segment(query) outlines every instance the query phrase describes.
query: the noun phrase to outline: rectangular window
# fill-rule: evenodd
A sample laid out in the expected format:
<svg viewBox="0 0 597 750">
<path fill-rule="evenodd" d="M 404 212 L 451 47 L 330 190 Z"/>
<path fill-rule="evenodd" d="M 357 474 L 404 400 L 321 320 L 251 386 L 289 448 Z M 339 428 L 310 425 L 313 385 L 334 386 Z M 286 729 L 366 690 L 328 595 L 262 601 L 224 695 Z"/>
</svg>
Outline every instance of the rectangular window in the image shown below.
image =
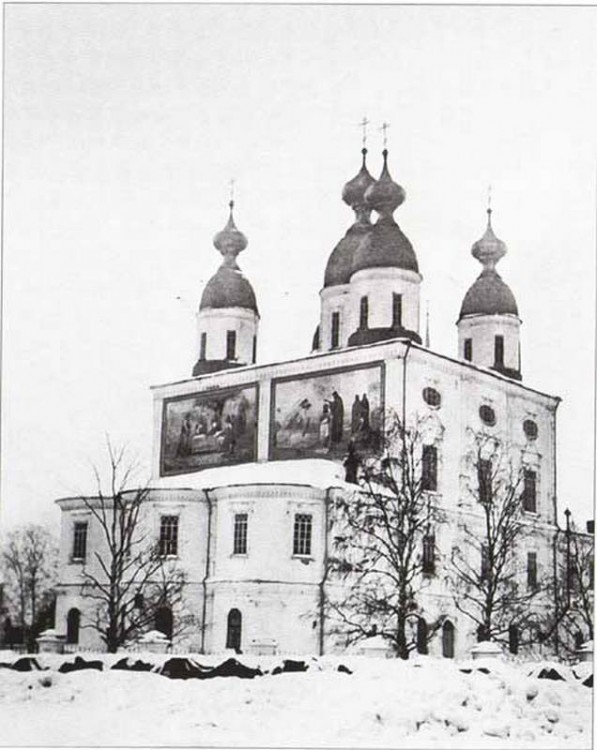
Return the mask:
<svg viewBox="0 0 597 750">
<path fill-rule="evenodd" d="M 490 568 L 489 551 L 487 545 L 482 545 L 481 550 L 481 561 L 480 578 L 484 581 L 488 579 L 490 574 Z"/>
<path fill-rule="evenodd" d="M 178 524 L 179 520 L 178 516 L 162 516 L 160 525 L 159 552 L 160 556 L 176 556 L 178 553 Z"/>
<path fill-rule="evenodd" d="M 537 476 L 535 471 L 525 469 L 524 473 L 523 500 L 523 509 L 526 511 L 536 513 L 537 509 L 536 498 L 536 482 Z"/>
<path fill-rule="evenodd" d="M 333 312 L 331 322 L 331 348 L 337 348 L 339 345 L 340 321 L 340 312 Z"/>
<path fill-rule="evenodd" d="M 257 343 L 257 337 L 253 335 L 252 354 L 252 364 L 256 363 Z"/>
<path fill-rule="evenodd" d="M 490 503 L 492 498 L 492 463 L 490 460 L 480 459 L 478 465 L 479 502 L 484 503 Z"/>
<path fill-rule="evenodd" d="M 537 586 L 537 556 L 536 552 L 529 552 L 527 555 L 527 585 L 529 589 L 535 589 Z"/>
<path fill-rule="evenodd" d="M 294 522 L 293 551 L 293 555 L 311 555 L 312 524 L 312 516 L 308 514 L 296 514 Z"/>
<path fill-rule="evenodd" d="M 393 295 L 392 314 L 392 327 L 397 328 L 402 328 L 402 295 L 394 293 Z"/>
<path fill-rule="evenodd" d="M 435 537 L 431 534 L 426 534 L 423 538 L 423 552 L 422 569 L 424 574 L 429 575 L 433 575 L 435 572 Z"/>
<path fill-rule="evenodd" d="M 422 451 L 422 483 L 421 488 L 425 491 L 437 491 L 437 467 L 438 463 L 437 450 L 436 446 L 424 445 Z"/>
<path fill-rule="evenodd" d="M 495 366 L 503 366 L 504 362 L 504 338 L 500 335 L 496 335 L 494 341 L 494 352 Z"/>
<path fill-rule="evenodd" d="M 202 332 L 200 338 L 200 359 L 205 361 L 206 357 L 206 346 L 207 334 L 206 332 Z"/>
<path fill-rule="evenodd" d="M 72 560 L 85 560 L 86 555 L 88 524 L 87 522 L 75 522 L 73 530 L 73 543 Z"/>
<path fill-rule="evenodd" d="M 234 516 L 234 535 L 233 554 L 238 555 L 243 555 L 247 554 L 247 539 L 248 517 L 248 513 L 241 513 Z"/>
<path fill-rule="evenodd" d="M 368 296 L 363 296 L 360 301 L 360 328 L 364 329 L 368 328 L 368 311 L 369 313 Z"/>
<path fill-rule="evenodd" d="M 236 331 L 232 330 L 227 331 L 226 346 L 226 359 L 230 360 L 234 360 L 236 357 Z"/>
<path fill-rule="evenodd" d="M 468 361 L 472 361 L 473 355 L 473 343 L 471 338 L 464 339 L 464 359 Z"/>
</svg>

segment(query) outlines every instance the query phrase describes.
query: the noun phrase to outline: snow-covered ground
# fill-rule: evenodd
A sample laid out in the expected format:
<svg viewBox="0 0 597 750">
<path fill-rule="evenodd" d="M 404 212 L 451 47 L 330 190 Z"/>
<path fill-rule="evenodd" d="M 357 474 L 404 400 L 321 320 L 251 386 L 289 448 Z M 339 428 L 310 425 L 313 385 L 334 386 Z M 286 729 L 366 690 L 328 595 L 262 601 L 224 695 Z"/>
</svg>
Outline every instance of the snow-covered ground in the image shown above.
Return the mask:
<svg viewBox="0 0 597 750">
<path fill-rule="evenodd" d="M 268 674 L 251 679 L 224 677 L 205 680 L 173 680 L 156 673 L 113 671 L 106 668 L 123 656 L 83 654 L 86 659 L 99 658 L 105 663 L 104 671 L 58 672 L 57 666 L 73 657 L 40 654 L 37 661 L 51 670 L 20 673 L 0 668 L 0 745 L 17 745 L 165 745 L 337 747 L 512 748 L 591 748 L 591 691 L 565 667 L 560 668 L 567 681 L 538 680 L 536 665 L 490 660 L 465 663 L 419 656 L 407 662 L 353 656 L 310 660 L 310 670 L 300 673 Z M 283 661 L 279 657 L 240 656 L 241 663 L 267 670 Z M 159 665 L 168 657 L 151 654 L 132 655 Z M 223 659 L 194 656 L 199 663 L 216 665 Z M 584 664 L 574 670 L 584 677 L 592 672 L 592 666 Z M 15 655 L 8 652 L 0 652 L 0 662 L 15 662 Z M 353 670 L 353 675 L 336 671 L 341 663 Z M 489 674 L 477 670 L 486 666 Z"/>
</svg>

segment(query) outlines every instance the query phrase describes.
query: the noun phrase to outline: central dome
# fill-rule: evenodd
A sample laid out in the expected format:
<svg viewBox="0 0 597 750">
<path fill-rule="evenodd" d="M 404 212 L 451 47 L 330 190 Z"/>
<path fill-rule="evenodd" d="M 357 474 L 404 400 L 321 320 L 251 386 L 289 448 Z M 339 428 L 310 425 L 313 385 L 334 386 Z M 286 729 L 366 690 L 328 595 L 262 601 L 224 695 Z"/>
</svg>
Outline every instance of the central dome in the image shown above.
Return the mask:
<svg viewBox="0 0 597 750">
<path fill-rule="evenodd" d="M 418 262 L 412 245 L 391 216 L 387 217 L 382 216 L 378 220 L 359 247 L 355 250 L 352 270 L 352 274 L 365 269 L 381 267 L 394 267 L 419 273 Z"/>
<path fill-rule="evenodd" d="M 336 246 L 329 257 L 324 276 L 324 287 L 348 284 L 353 271 L 354 259 L 357 252 L 366 240 L 372 229 L 371 224 L 357 221 L 348 230 L 345 235 Z"/>
</svg>

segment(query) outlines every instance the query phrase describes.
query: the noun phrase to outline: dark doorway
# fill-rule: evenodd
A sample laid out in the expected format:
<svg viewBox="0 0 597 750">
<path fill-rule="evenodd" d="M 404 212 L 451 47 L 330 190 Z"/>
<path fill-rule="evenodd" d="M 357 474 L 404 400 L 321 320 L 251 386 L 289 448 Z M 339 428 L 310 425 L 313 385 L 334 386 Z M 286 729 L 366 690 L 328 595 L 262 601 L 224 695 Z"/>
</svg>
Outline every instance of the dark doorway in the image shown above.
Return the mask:
<svg viewBox="0 0 597 750">
<path fill-rule="evenodd" d="M 69 644 L 79 644 L 80 615 L 80 611 L 75 608 L 68 611 L 67 618 L 66 643 Z"/>
<path fill-rule="evenodd" d="M 236 653 L 240 653 L 241 647 L 242 619 L 241 613 L 238 609 L 234 608 L 230 610 L 228 616 L 227 627 L 226 648 L 232 649 L 236 651 Z"/>
<path fill-rule="evenodd" d="M 442 655 L 447 658 L 454 658 L 454 652 L 455 630 L 454 626 L 450 621 L 446 621 L 442 628 Z"/>
<path fill-rule="evenodd" d="M 417 632 L 416 636 L 417 640 L 417 649 L 418 653 L 423 654 L 428 654 L 428 647 L 427 643 L 428 637 L 428 627 L 426 622 L 424 618 L 419 617 L 417 621 Z"/>
<path fill-rule="evenodd" d="M 170 640 L 172 639 L 173 625 L 173 618 L 171 609 L 167 607 L 162 607 L 157 610 L 155 616 L 155 629 L 161 632 Z"/>
</svg>

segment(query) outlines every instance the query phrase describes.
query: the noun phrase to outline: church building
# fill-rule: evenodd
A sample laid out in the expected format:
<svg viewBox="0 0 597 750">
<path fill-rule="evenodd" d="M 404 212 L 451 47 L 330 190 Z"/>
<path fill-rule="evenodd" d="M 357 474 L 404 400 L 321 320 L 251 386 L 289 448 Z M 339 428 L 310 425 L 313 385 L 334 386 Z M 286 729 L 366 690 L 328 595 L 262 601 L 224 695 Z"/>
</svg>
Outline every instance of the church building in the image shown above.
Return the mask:
<svg viewBox="0 0 597 750">
<path fill-rule="evenodd" d="M 420 619 L 442 625 L 429 643 L 429 653 L 450 657 L 465 654 L 478 638 L 473 625 L 455 606 L 443 569 L 466 524 L 481 523 L 471 449 L 476 436 L 494 438 L 511 451 L 513 461 L 524 476 L 524 521 L 528 530 L 523 548 L 516 549 L 525 586 L 552 570 L 556 520 L 556 412 L 560 399 L 522 383 L 520 321 L 517 299 L 496 268 L 507 247 L 495 234 L 491 208 L 485 221 L 472 219 L 472 255 L 482 268 L 457 310 L 444 312 L 457 318 L 453 357 L 433 351 L 421 329 L 420 291 L 423 278 L 415 249 L 395 217 L 407 193 L 391 176 L 387 149 L 378 179 L 369 174 L 365 147 L 359 172 L 343 187 L 342 198 L 355 218 L 330 255 L 322 275 L 320 317 L 310 348 L 301 359 L 268 363 L 257 362 L 260 315 L 257 296 L 237 260 L 249 242 L 236 225 L 232 200 L 227 223 L 213 240 L 223 262 L 204 288 L 198 305 L 196 342 L 191 373 L 178 381 L 153 387 L 153 451 L 151 488 L 145 508 L 146 521 L 164 556 L 173 559 L 186 572 L 185 608 L 196 624 L 173 642 L 176 647 L 212 654 L 230 648 L 252 653 L 315 654 L 342 650 L 345 645 L 334 633 L 325 607 L 330 585 L 326 564 L 333 544 L 332 517 L 337 499 L 355 491 L 344 468 L 349 450 L 360 457 L 374 452 L 383 435 L 385 415 L 392 411 L 406 423 L 422 423 L 428 501 L 442 510 L 447 521 L 434 529 L 433 565 L 421 598 Z M 99 537 L 92 514 L 80 497 L 57 500 L 62 512 L 61 564 L 55 628 L 85 648 L 100 647 L 98 633 L 82 626 L 94 618 L 96 603 L 81 594 L 84 567 L 95 565 L 93 551 Z M 165 629 L 168 634 L 178 615 L 174 610 Z"/>
</svg>

